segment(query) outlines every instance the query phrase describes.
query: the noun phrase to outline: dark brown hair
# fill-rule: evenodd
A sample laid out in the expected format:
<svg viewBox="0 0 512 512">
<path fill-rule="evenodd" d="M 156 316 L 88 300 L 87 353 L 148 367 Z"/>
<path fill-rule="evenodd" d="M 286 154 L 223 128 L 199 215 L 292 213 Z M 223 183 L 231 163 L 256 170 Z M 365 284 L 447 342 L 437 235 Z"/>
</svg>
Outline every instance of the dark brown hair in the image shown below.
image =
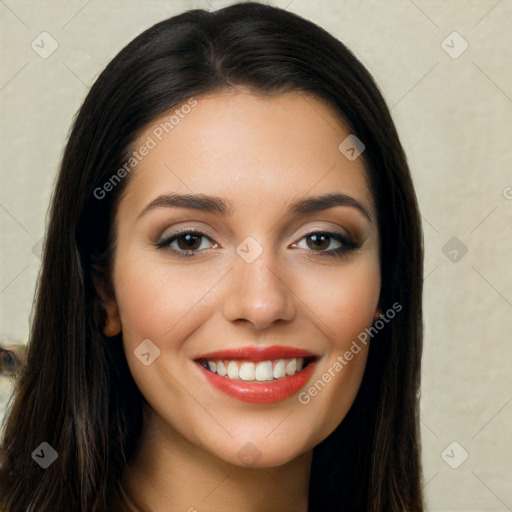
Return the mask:
<svg viewBox="0 0 512 512">
<path fill-rule="evenodd" d="M 143 399 L 130 374 L 119 336 L 107 340 L 102 331 L 102 317 L 93 277 L 107 279 L 115 238 L 113 218 L 128 176 L 100 200 L 95 193 L 125 163 L 132 144 L 145 126 L 190 98 L 242 85 L 262 94 L 278 94 L 299 90 L 325 100 L 365 145 L 364 162 L 378 217 L 382 282 L 380 302 L 383 312 L 397 302 L 403 310 L 372 339 L 364 378 L 353 406 L 338 428 L 314 450 L 309 495 L 309 511 L 423 511 L 419 455 L 418 402 L 422 340 L 422 309 L 423 253 L 420 217 L 406 158 L 388 109 L 371 75 L 343 44 L 315 24 L 284 10 L 255 3 L 237 4 L 212 13 L 195 9 L 154 25 L 126 46 L 109 64 L 92 87 L 73 124 L 53 194 L 25 365 L 19 375 L 4 426 L 2 445 L 8 460 L 0 472 L 0 509 L 4 511 L 44 512 L 49 511 L 98 512 L 109 508 L 118 491 L 118 480 L 132 454 L 141 433 Z M 44 441 L 58 451 L 58 459 L 46 470 L 35 463 L 30 454 Z"/>
</svg>

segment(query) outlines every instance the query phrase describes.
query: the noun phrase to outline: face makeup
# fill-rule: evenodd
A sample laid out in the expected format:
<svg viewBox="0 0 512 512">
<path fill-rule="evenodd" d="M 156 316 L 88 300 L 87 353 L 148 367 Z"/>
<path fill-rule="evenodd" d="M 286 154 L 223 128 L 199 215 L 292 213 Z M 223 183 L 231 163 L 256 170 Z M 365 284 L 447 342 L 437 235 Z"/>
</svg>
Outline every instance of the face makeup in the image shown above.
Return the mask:
<svg viewBox="0 0 512 512">
<path fill-rule="evenodd" d="M 222 392 L 240 400 L 251 403 L 271 403 L 286 399 L 301 389 L 308 380 L 314 369 L 317 356 L 311 352 L 296 348 L 281 346 L 248 346 L 234 348 L 202 355 L 196 359 L 200 369 L 209 382 Z"/>
<path fill-rule="evenodd" d="M 241 90 L 195 98 L 197 104 L 172 131 L 155 145 L 133 171 L 116 213 L 117 234 L 113 265 L 115 300 L 108 305 L 109 318 L 122 329 L 124 349 L 131 374 L 147 403 L 146 412 L 151 426 L 143 436 L 138 460 L 145 472 L 156 465 L 164 472 L 175 459 L 196 454 L 203 467 L 207 459 L 243 467 L 241 455 L 249 444 L 259 451 L 253 459 L 254 468 L 280 467 L 311 451 L 340 424 L 354 400 L 364 372 L 368 348 L 364 347 L 336 374 L 332 370 L 358 337 L 379 315 L 380 274 L 378 228 L 361 158 L 349 160 L 337 147 L 350 135 L 337 115 L 316 98 L 296 93 L 265 97 Z M 306 405 L 298 397 L 319 383 L 325 384 Z M 158 118 L 138 137 L 143 146 L 160 122 Z M 151 358 L 139 359 L 151 347 Z"/>
</svg>

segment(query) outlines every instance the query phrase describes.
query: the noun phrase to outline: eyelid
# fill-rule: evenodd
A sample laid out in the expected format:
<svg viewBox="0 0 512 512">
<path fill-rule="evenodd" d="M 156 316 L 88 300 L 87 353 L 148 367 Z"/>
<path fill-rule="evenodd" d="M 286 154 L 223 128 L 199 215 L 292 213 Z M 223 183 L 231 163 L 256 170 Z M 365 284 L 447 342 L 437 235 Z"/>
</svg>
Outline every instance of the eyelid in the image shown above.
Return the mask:
<svg viewBox="0 0 512 512">
<path fill-rule="evenodd" d="M 299 240 L 306 236 L 313 234 L 321 233 L 333 235 L 337 235 L 346 239 L 354 240 L 355 244 L 355 238 L 347 230 L 343 231 L 328 227 L 322 228 L 324 227 L 313 227 L 300 235 L 300 239 Z"/>
<path fill-rule="evenodd" d="M 185 227 L 174 230 L 168 235 L 160 235 L 156 244 L 164 243 L 183 234 L 193 234 L 205 236 L 211 240 L 216 242 L 213 235 L 206 229 L 202 227 L 186 226 Z M 313 227 L 299 235 L 296 242 L 291 243 L 296 243 L 306 236 L 313 234 L 321 233 L 333 235 L 337 235 L 356 244 L 357 242 L 357 237 L 352 236 L 349 231 L 343 232 L 331 228 Z"/>
<path fill-rule="evenodd" d="M 170 252 L 178 257 L 191 258 L 197 257 L 211 248 L 223 248 L 213 237 L 197 228 L 185 227 L 172 232 L 170 235 L 161 238 L 158 242 L 154 244 L 157 249 L 166 249 Z M 299 248 L 303 250 L 307 253 L 322 257 L 341 258 L 347 253 L 360 248 L 362 243 L 349 234 L 342 233 L 338 231 L 326 229 L 312 228 L 298 238 L 296 242 L 292 242 L 291 246 L 297 247 L 300 242 L 305 238 L 312 235 L 319 234 L 327 235 L 330 238 L 339 242 L 341 246 L 335 249 L 321 250 L 310 250 Z M 206 238 L 213 242 L 213 246 L 206 249 L 198 250 L 178 250 L 171 247 L 171 243 L 173 243 L 183 234 L 191 234 L 201 238 Z"/>
<path fill-rule="evenodd" d="M 164 230 L 162 234 L 158 238 L 157 243 L 171 239 L 186 233 L 191 233 L 204 236 L 211 240 L 215 240 L 213 234 L 209 232 L 206 228 L 193 226 L 187 226 L 182 228 L 177 228 L 173 230 L 168 234 L 164 234 L 169 230 Z"/>
<path fill-rule="evenodd" d="M 154 245 L 159 249 L 169 247 L 171 243 L 178 239 L 182 235 L 187 234 L 191 234 L 196 236 L 199 238 L 206 238 L 210 240 L 216 248 L 222 247 L 214 238 L 205 231 L 197 228 L 183 228 L 172 232 L 168 235 L 160 236 L 158 240 Z M 204 250 L 198 251 L 186 251 L 184 250 L 178 251 L 171 248 L 169 251 L 182 254 L 185 253 L 199 253 L 204 252 Z"/>
<path fill-rule="evenodd" d="M 321 234 L 326 235 L 332 240 L 339 242 L 341 246 L 335 249 L 321 250 L 316 250 L 312 249 L 305 251 L 307 252 L 323 256 L 333 256 L 336 254 L 344 253 L 358 249 L 361 247 L 362 243 L 358 240 L 350 235 L 331 230 L 314 230 L 302 235 L 297 242 L 294 242 L 290 245 L 297 246 L 303 240 L 309 236 Z"/>
</svg>

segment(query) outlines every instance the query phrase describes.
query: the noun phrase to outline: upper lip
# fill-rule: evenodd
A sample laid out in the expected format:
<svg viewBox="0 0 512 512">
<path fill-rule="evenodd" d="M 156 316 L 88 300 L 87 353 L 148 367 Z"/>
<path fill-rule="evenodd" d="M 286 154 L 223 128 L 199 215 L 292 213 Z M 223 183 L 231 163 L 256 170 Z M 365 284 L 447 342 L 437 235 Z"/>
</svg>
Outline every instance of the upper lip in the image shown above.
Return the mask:
<svg viewBox="0 0 512 512">
<path fill-rule="evenodd" d="M 315 358 L 319 357 L 318 355 L 306 350 L 289 346 L 279 346 L 275 345 L 269 346 L 253 345 L 251 346 L 240 346 L 206 353 L 195 358 L 195 360 L 239 360 L 262 361 L 303 357 L 304 358 Z"/>
</svg>

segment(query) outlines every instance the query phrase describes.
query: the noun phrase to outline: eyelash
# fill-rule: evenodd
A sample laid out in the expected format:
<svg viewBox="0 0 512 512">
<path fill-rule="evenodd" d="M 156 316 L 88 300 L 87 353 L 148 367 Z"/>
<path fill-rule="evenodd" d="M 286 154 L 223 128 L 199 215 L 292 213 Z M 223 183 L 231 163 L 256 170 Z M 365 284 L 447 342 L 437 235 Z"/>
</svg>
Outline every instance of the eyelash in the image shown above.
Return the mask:
<svg viewBox="0 0 512 512">
<path fill-rule="evenodd" d="M 299 241 L 314 235 L 326 235 L 330 238 L 344 244 L 340 247 L 335 249 L 325 250 L 312 250 L 308 251 L 322 257 L 333 258 L 341 258 L 347 253 L 361 247 L 348 237 L 339 233 L 318 230 L 308 233 L 302 237 Z M 187 234 L 194 235 L 198 237 L 204 237 L 213 240 L 203 232 L 192 229 L 187 229 L 175 233 L 165 239 L 158 242 L 154 245 L 158 249 L 168 250 L 181 258 L 190 258 L 197 257 L 199 253 L 204 251 L 190 250 L 178 250 L 170 248 L 170 244 L 182 236 Z"/>
</svg>

